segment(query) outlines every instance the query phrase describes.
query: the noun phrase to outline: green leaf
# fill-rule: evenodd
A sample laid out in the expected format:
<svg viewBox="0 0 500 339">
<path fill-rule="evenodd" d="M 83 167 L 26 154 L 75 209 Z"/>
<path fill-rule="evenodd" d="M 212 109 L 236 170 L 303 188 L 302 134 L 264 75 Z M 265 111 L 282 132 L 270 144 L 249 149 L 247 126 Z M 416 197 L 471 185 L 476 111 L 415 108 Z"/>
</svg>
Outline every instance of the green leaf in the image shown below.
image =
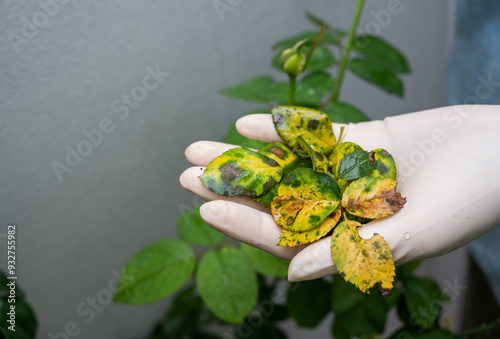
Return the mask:
<svg viewBox="0 0 500 339">
<path fill-rule="evenodd" d="M 246 196 L 253 197 L 258 196 L 268 191 L 281 181 L 283 170 L 276 161 L 261 154 L 244 148 L 235 148 L 229 150 L 212 160 L 200 178 L 204 186 L 217 194 L 227 196 Z"/>
<path fill-rule="evenodd" d="M 192 336 L 197 329 L 202 326 L 206 326 L 209 322 L 205 320 L 215 320 L 215 316 L 212 315 L 207 317 L 204 311 L 210 312 L 206 308 L 201 298 L 195 289 L 193 285 L 191 285 L 179 292 L 172 301 L 170 308 L 165 317 L 161 323 L 161 334 L 170 338 L 185 338 L 185 336 Z"/>
<path fill-rule="evenodd" d="M 428 278 L 418 277 L 413 275 L 403 280 L 403 294 L 410 316 L 416 324 L 425 328 L 431 328 L 441 312 L 441 306 L 444 302 L 449 301 L 448 297 L 442 293 L 440 288 L 434 280 Z"/>
<path fill-rule="evenodd" d="M 207 305 L 221 320 L 233 323 L 241 323 L 247 315 L 257 303 L 258 288 L 256 276 L 250 261 L 242 251 L 232 246 L 225 246 L 219 249 L 207 252 L 200 260 L 196 276 L 196 283 L 199 291 L 203 299 Z"/>
<path fill-rule="evenodd" d="M 227 87 L 221 90 L 220 93 L 224 95 L 232 97 L 249 101 L 263 102 L 267 102 L 268 100 L 267 92 L 273 81 L 272 77 L 268 76 L 259 76 L 243 82 L 236 85 Z"/>
<path fill-rule="evenodd" d="M 324 46 L 320 45 L 315 48 L 306 66 L 305 71 L 312 71 L 324 69 L 336 65 L 336 59 L 334 55 L 329 48 Z"/>
<path fill-rule="evenodd" d="M 356 285 L 362 292 L 366 292 L 372 287 L 377 285 L 381 293 L 385 295 L 389 295 L 393 285 L 395 269 L 390 248 L 389 247 L 382 236 L 376 234 L 370 239 L 364 239 L 359 236 L 357 229 L 361 224 L 355 221 L 345 220 L 334 229 L 331 239 L 331 248 L 332 258 L 338 270 L 346 281 Z"/>
<path fill-rule="evenodd" d="M 458 338 L 454 334 L 447 330 L 443 329 L 438 329 L 436 328 L 424 331 L 408 326 L 400 329 L 393 333 L 388 339 L 401 339 L 405 338 L 412 339 L 453 339 Z"/>
<path fill-rule="evenodd" d="M 326 173 L 322 173 L 306 168 L 298 168 L 290 173 L 282 182 L 278 190 L 278 197 L 274 198 L 271 207 L 272 214 L 277 224 L 287 230 L 297 232 L 301 232 L 311 230 L 320 224 L 328 215 L 332 213 L 339 204 L 340 190 L 332 175 Z"/>
<path fill-rule="evenodd" d="M 380 88 L 390 94 L 393 94 L 400 97 L 403 97 L 404 93 L 403 83 L 394 72 L 385 66 L 374 61 L 363 59 L 351 59 L 348 66 L 349 70 L 362 79 Z"/>
<path fill-rule="evenodd" d="M 224 140 L 222 140 L 226 143 L 243 147 L 246 147 L 252 149 L 259 149 L 268 143 L 259 140 L 251 139 L 241 135 L 237 130 L 234 122 L 230 128 Z M 253 110 L 243 115 L 244 116 L 253 114 L 270 113 L 267 108 Z"/>
<path fill-rule="evenodd" d="M 379 37 L 370 35 L 362 35 L 355 38 L 352 48 L 359 53 L 370 59 L 382 64 L 397 73 L 409 73 L 410 71 L 407 61 L 403 54 L 395 47 Z"/>
<path fill-rule="evenodd" d="M 317 71 L 306 76 L 296 85 L 295 101 L 298 105 L 310 107 L 318 107 L 320 104 L 323 98 L 333 86 L 334 80 L 330 75 L 321 71 Z M 287 104 L 289 97 L 289 82 L 276 82 L 271 85 L 268 92 L 269 99 L 276 101 L 281 104 Z"/>
<path fill-rule="evenodd" d="M 311 73 L 301 79 L 301 81 L 297 83 L 295 91 L 295 100 L 298 105 L 318 107 L 322 100 L 333 86 L 334 80 L 332 76 L 322 71 L 318 71 Z M 268 97 L 272 100 L 276 101 L 281 104 L 287 104 L 289 99 L 289 82 L 275 82 L 270 87 L 268 93 Z"/>
<path fill-rule="evenodd" d="M 304 281 L 291 284 L 287 296 L 287 308 L 290 315 L 300 327 L 315 328 L 330 311 L 330 306 L 329 302 L 330 298 L 330 284 L 322 279 L 314 279 L 316 280 Z"/>
<path fill-rule="evenodd" d="M 327 115 L 331 118 L 332 122 L 341 123 L 348 123 L 350 122 L 354 123 L 367 121 L 371 120 L 363 112 L 354 106 L 346 103 L 340 102 L 329 102 L 324 110 Z"/>
<path fill-rule="evenodd" d="M 326 47 L 322 45 L 320 45 L 315 48 L 306 66 L 305 71 L 312 71 L 321 70 L 335 65 L 336 61 L 335 57 L 331 50 Z M 278 51 L 273 58 L 272 62 L 272 66 L 279 70 L 281 70 L 279 61 L 282 51 Z"/>
<path fill-rule="evenodd" d="M 341 160 L 347 155 L 355 151 L 362 151 L 363 149 L 358 145 L 354 143 L 350 142 L 344 142 L 337 145 L 332 152 L 329 157 L 331 166 L 332 166 L 334 175 L 337 175 L 338 171 L 338 166 Z"/>
<path fill-rule="evenodd" d="M 318 33 L 317 31 L 308 31 L 277 41 L 272 47 L 273 50 L 279 49 L 281 50 L 292 47 L 298 42 L 303 40 L 307 40 L 306 45 L 311 45 L 315 39 Z M 336 44 L 337 40 L 333 37 L 327 34 L 326 33 L 322 40 L 322 43 L 327 43 Z"/>
<path fill-rule="evenodd" d="M 38 324 L 35 313 L 29 304 L 25 301 L 21 299 L 16 299 L 14 303 L 9 303 L 7 299 L 0 299 L 0 310 L 1 314 L 0 321 L 0 328 L 4 329 L 5 338 L 10 339 L 32 339 L 36 338 L 36 331 Z M 8 322 L 11 317 L 8 313 L 11 312 L 15 313 L 14 320 L 15 318 L 15 332 L 8 329 L 13 324 Z"/>
<path fill-rule="evenodd" d="M 249 245 L 241 243 L 241 248 L 243 251 L 249 258 L 254 268 L 258 273 L 269 276 L 282 278 L 287 276 L 288 271 L 289 261 L 284 260 L 277 257 L 266 252 Z"/>
<path fill-rule="evenodd" d="M 375 291 L 369 294 L 365 294 L 360 291 L 353 285 L 345 281 L 338 275 L 336 275 L 332 284 L 331 297 L 331 303 L 335 316 L 333 327 L 333 332 L 336 336 L 348 338 L 352 336 L 356 336 L 360 337 L 364 335 L 379 334 L 383 332 L 385 325 L 387 314 L 386 304 L 383 297 Z"/>
<path fill-rule="evenodd" d="M 135 255 L 128 261 L 123 270 L 118 289 L 114 297 L 115 302 L 126 303 L 136 305 L 140 305 L 150 303 L 158 300 L 170 294 L 182 286 L 191 276 L 194 270 L 196 258 L 192 248 L 182 241 L 175 239 L 167 239 L 155 243 L 145 248 Z"/>
<path fill-rule="evenodd" d="M 389 216 L 402 209 L 406 202 L 406 198 L 401 197 L 401 195 L 395 191 L 396 185 L 396 181 L 392 179 L 379 177 L 378 178 L 370 177 L 363 177 L 352 182 L 345 190 L 342 197 L 342 207 L 351 214 L 365 218 L 374 219 Z"/>
<path fill-rule="evenodd" d="M 333 87 L 334 83 L 333 77 L 329 74 L 325 72 L 321 71 L 317 71 L 306 75 L 308 76 L 303 77 L 297 86 L 296 90 L 297 102 L 307 101 L 304 99 L 308 99 L 309 102 L 319 105 L 322 100 Z"/>
<path fill-rule="evenodd" d="M 350 153 L 343 157 L 338 166 L 338 178 L 345 180 L 352 180 L 357 179 L 366 175 L 371 172 L 374 168 L 374 163 L 371 162 L 368 155 L 368 152 L 364 151 L 355 151 Z"/>
<path fill-rule="evenodd" d="M 279 106 L 272 109 L 273 121 L 277 132 L 287 145 L 293 148 L 297 146 L 297 139 L 300 135 L 314 151 L 327 156 L 332 150 L 335 143 L 335 137 L 333 133 L 331 121 L 329 117 L 323 112 L 307 108 L 290 106 Z"/>
<path fill-rule="evenodd" d="M 194 207 L 181 215 L 178 220 L 177 225 L 177 231 L 180 238 L 187 242 L 204 246 L 210 246 L 219 244 L 225 237 L 225 235 L 206 225 L 200 215 L 199 207 Z"/>
</svg>

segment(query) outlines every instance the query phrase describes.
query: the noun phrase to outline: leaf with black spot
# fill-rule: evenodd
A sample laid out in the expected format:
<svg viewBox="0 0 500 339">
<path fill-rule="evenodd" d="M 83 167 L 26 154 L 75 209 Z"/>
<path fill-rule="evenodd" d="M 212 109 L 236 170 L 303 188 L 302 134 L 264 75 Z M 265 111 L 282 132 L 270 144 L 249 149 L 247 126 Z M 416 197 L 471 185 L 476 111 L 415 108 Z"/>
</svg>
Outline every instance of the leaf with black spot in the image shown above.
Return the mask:
<svg viewBox="0 0 500 339">
<path fill-rule="evenodd" d="M 331 243 L 332 258 L 337 268 L 345 280 L 354 284 L 360 291 L 365 292 L 369 289 L 377 284 L 382 294 L 389 294 L 393 286 L 395 271 L 395 267 L 392 258 L 391 250 L 381 235 L 375 234 L 372 238 L 367 240 L 360 237 L 356 228 L 362 226 L 359 222 L 347 220 L 343 220 L 333 231 Z"/>
<path fill-rule="evenodd" d="M 370 152 L 369 155 L 370 159 L 374 162 L 374 168 L 371 172 L 366 175 L 368 176 L 375 177 L 379 177 L 390 178 L 396 181 L 396 176 L 397 174 L 396 169 L 396 165 L 394 159 L 386 150 L 380 148 Z"/>
<path fill-rule="evenodd" d="M 341 215 L 341 210 L 337 209 L 332 213 L 317 226 L 311 230 L 300 232 L 289 231 L 283 228 L 278 245 L 283 246 L 291 247 L 304 244 L 311 243 L 320 239 L 329 233 L 337 224 L 340 219 Z"/>
<path fill-rule="evenodd" d="M 289 147 L 297 147 L 297 139 L 300 135 L 314 151 L 327 156 L 332 150 L 336 140 L 333 133 L 331 120 L 325 113 L 313 109 L 289 106 L 278 106 L 272 110 L 274 124 L 277 132 Z"/>
<path fill-rule="evenodd" d="M 204 171 L 200 178 L 204 186 L 217 194 L 227 196 L 246 196 L 253 197 L 261 195 L 273 188 L 276 184 L 280 182 L 283 174 L 283 168 L 274 160 L 262 154 L 243 148 L 235 148 L 225 152 L 213 160 Z"/>
<path fill-rule="evenodd" d="M 271 204 L 271 211 L 276 222 L 280 226 L 289 231 L 298 232 L 302 232 L 310 230 L 317 226 L 329 215 L 334 211 L 339 204 L 341 195 L 339 187 L 332 175 L 327 173 L 322 173 L 306 168 L 298 168 L 290 173 L 282 182 L 278 190 L 278 196 L 274 198 Z"/>
<path fill-rule="evenodd" d="M 288 166 L 300 158 L 293 152 L 294 151 L 285 145 L 285 144 L 278 142 L 274 143 L 270 143 L 266 145 L 259 149 L 258 153 L 262 154 L 274 160 L 282 167 Z"/>
<path fill-rule="evenodd" d="M 365 218 L 374 219 L 389 216 L 402 209 L 407 200 L 395 191 L 396 185 L 396 181 L 392 179 L 379 177 L 378 178 L 370 177 L 364 177 L 351 182 L 343 193 L 342 200 L 342 207 L 351 214 Z"/>
</svg>

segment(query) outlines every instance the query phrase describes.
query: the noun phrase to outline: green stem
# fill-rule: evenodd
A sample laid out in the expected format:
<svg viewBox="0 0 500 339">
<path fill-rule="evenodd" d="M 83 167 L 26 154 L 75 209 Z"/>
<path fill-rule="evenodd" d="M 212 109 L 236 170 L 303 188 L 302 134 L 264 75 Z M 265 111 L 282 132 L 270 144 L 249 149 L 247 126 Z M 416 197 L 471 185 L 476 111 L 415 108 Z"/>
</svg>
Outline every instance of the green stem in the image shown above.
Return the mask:
<svg viewBox="0 0 500 339">
<path fill-rule="evenodd" d="M 356 33 L 356 31 L 364 4 L 364 0 L 358 0 L 357 5 L 351 26 L 346 46 L 345 47 L 341 63 L 339 67 L 335 87 L 332 95 L 330 99 L 331 102 L 335 102 L 339 99 L 340 89 L 341 88 L 346 67 L 348 62 L 348 58 L 351 50 L 353 41 Z"/>
<path fill-rule="evenodd" d="M 456 334 L 456 338 L 462 338 L 474 336 L 480 334 L 494 330 L 500 328 L 500 319 L 497 320 L 488 324 L 483 325 L 477 328 L 466 331 Z"/>
<path fill-rule="evenodd" d="M 289 105 L 294 105 L 295 98 L 296 76 L 290 75 L 289 76 Z"/>
</svg>

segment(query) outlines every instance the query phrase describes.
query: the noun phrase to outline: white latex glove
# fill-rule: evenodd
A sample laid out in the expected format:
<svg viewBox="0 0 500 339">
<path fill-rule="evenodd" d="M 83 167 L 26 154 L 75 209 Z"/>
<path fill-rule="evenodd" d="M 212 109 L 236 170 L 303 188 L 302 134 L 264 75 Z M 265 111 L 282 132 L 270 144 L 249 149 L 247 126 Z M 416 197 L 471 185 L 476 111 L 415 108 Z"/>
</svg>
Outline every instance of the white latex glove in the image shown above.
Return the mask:
<svg viewBox="0 0 500 339">
<path fill-rule="evenodd" d="M 395 265 L 418 259 L 442 255 L 456 249 L 473 240 L 500 224 L 500 106 L 475 105 L 471 106 L 451 106 L 387 118 L 383 120 L 347 125 L 342 141 L 352 141 L 368 151 L 383 147 L 395 157 L 398 173 L 397 191 L 408 200 L 403 209 L 394 215 L 371 222 L 358 229 L 360 236 L 368 240 L 375 233 L 382 235 L 392 250 Z M 294 281 L 313 279 L 337 272 L 331 257 L 330 238 L 325 238 L 312 244 L 295 247 L 285 247 L 277 246 L 281 231 L 270 214 L 268 208 L 247 198 L 227 198 L 216 195 L 201 184 L 199 177 L 211 160 L 233 146 L 217 142 L 201 141 L 189 146 L 186 151 L 187 160 L 196 166 L 185 171 L 180 178 L 182 186 L 206 200 L 214 200 L 201 206 L 201 215 L 207 224 L 235 239 L 249 244 L 282 258 L 290 260 L 288 279 Z M 270 114 L 245 116 L 237 121 L 236 128 L 244 136 L 269 142 L 282 141 L 276 132 Z M 335 135 L 339 135 L 341 125 L 333 124 Z"/>
</svg>

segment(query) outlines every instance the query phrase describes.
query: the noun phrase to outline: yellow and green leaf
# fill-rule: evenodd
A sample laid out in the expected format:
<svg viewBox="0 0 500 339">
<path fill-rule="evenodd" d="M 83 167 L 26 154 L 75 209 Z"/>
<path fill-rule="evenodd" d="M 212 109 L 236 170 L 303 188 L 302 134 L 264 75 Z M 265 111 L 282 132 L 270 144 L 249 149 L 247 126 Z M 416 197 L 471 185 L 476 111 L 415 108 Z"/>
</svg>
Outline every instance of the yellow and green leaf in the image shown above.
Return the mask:
<svg viewBox="0 0 500 339">
<path fill-rule="evenodd" d="M 332 175 L 315 171 L 307 168 L 298 168 L 291 172 L 281 183 L 278 190 L 278 196 L 274 198 L 271 204 L 271 211 L 277 224 L 287 230 L 301 232 L 311 230 L 317 226 L 329 215 L 334 211 L 339 204 L 341 196 L 339 187 Z"/>
<path fill-rule="evenodd" d="M 225 152 L 210 163 L 200 178 L 204 186 L 208 188 L 219 195 L 230 196 L 246 196 L 253 197 L 261 195 L 274 187 L 282 179 L 283 171 L 282 167 L 274 160 L 264 155 L 245 148 L 235 148 Z"/>
<path fill-rule="evenodd" d="M 388 294 L 393 286 L 395 271 L 395 267 L 392 258 L 391 250 L 382 236 L 376 234 L 370 239 L 366 240 L 361 238 L 358 233 L 357 228 L 362 225 L 357 221 L 344 220 L 333 231 L 331 243 L 332 258 L 337 268 L 346 281 L 351 282 L 363 292 L 365 292 L 377 283 L 382 293 Z"/>
<path fill-rule="evenodd" d="M 283 177 L 285 177 L 291 172 L 295 169 L 299 167 L 306 167 L 310 168 L 311 164 L 310 160 L 306 158 L 301 158 L 294 153 L 289 147 L 282 143 L 271 143 L 262 147 L 258 152 L 271 158 L 275 160 L 279 165 L 283 167 Z M 275 196 L 277 196 L 279 184 L 274 186 L 271 190 L 264 194 L 252 199 L 256 201 L 265 204 L 270 204 Z"/>
<path fill-rule="evenodd" d="M 330 165 L 332 166 L 333 172 L 335 177 L 338 178 L 338 166 L 340 162 L 346 155 L 355 151 L 363 151 L 363 149 L 358 145 L 354 143 L 350 142 L 343 142 L 335 147 L 333 151 L 329 156 L 330 160 Z"/>
<path fill-rule="evenodd" d="M 310 158 L 312 163 L 313 169 L 320 172 L 327 173 L 329 169 L 329 159 L 325 156 L 320 153 L 314 151 L 314 149 L 310 147 L 307 143 L 302 137 L 303 136 L 299 136 L 297 139 L 298 143 L 301 147 L 301 149 L 307 152 Z"/>
<path fill-rule="evenodd" d="M 291 247 L 303 244 L 311 243 L 320 239 L 333 229 L 340 219 L 342 210 L 338 209 L 332 213 L 317 226 L 309 231 L 298 232 L 290 231 L 283 229 L 278 245 L 283 246 Z"/>
<path fill-rule="evenodd" d="M 271 110 L 273 116 L 273 120 L 276 130 L 280 136 L 286 143 L 289 147 L 296 147 L 298 137 L 301 136 L 314 151 L 327 156 L 332 150 L 336 140 L 333 133 L 331 120 L 328 115 L 320 111 L 308 108 L 289 106 L 279 106 Z"/>
<path fill-rule="evenodd" d="M 351 214 L 365 218 L 374 219 L 389 216 L 400 210 L 406 202 L 406 198 L 401 197 L 401 195 L 395 191 L 396 185 L 396 181 L 392 179 L 386 178 L 363 177 L 352 182 L 345 190 L 342 197 L 342 207 L 346 209 Z"/>
<path fill-rule="evenodd" d="M 300 158 L 293 152 L 294 151 L 285 145 L 285 144 L 278 142 L 275 143 L 271 143 L 267 144 L 260 149 L 259 149 L 258 153 L 262 154 L 274 160 L 282 167 L 288 166 Z"/>
<path fill-rule="evenodd" d="M 369 153 L 370 158 L 374 161 L 375 165 L 374 169 L 366 175 L 373 177 L 379 177 L 390 178 L 396 181 L 396 165 L 394 159 L 386 150 L 379 148 Z"/>
</svg>

